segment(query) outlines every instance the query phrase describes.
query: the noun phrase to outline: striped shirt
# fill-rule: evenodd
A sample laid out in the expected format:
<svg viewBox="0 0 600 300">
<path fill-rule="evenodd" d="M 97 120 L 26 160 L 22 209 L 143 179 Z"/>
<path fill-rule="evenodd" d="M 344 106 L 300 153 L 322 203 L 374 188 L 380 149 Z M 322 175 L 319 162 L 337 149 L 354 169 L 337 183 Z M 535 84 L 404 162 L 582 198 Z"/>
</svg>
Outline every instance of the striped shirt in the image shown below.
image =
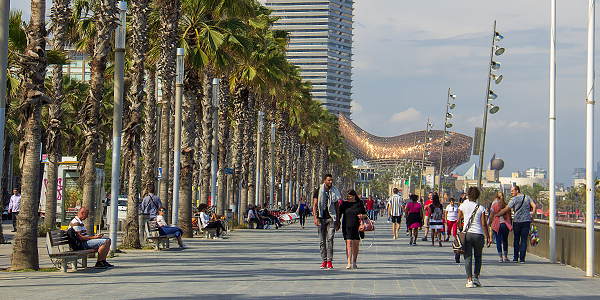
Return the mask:
<svg viewBox="0 0 600 300">
<path fill-rule="evenodd" d="M 87 236 L 87 231 L 85 226 L 81 220 L 77 217 L 75 217 L 71 222 L 69 225 L 69 229 L 70 228 L 72 227 L 75 231 L 80 233 L 83 236 Z"/>
<path fill-rule="evenodd" d="M 402 214 L 402 208 L 405 204 L 402 198 L 401 194 L 396 194 L 391 196 L 388 200 L 388 208 L 391 216 L 401 216 Z"/>
</svg>

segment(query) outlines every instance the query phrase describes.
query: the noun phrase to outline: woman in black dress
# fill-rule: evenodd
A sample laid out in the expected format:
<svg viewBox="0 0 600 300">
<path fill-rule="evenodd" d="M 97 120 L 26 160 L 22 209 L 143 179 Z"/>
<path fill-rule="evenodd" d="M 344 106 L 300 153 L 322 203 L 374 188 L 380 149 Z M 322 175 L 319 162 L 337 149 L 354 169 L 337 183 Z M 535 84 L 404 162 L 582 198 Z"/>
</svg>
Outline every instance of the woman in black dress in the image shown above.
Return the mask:
<svg viewBox="0 0 600 300">
<path fill-rule="evenodd" d="M 347 199 L 342 204 L 339 209 L 342 220 L 342 228 L 344 239 L 346 243 L 347 265 L 346 269 L 357 268 L 356 262 L 359 250 L 359 242 L 361 238 L 359 230 L 360 223 L 360 219 L 364 219 L 367 218 L 364 204 L 354 190 L 350 190 L 347 194 Z"/>
</svg>

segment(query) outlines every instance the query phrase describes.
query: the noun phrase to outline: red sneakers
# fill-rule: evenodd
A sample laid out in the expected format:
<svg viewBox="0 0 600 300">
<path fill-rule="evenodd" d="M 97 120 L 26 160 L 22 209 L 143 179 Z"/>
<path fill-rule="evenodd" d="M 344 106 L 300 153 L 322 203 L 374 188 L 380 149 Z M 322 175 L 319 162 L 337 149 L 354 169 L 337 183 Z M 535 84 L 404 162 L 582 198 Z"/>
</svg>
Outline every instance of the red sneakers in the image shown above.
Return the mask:
<svg viewBox="0 0 600 300">
<path fill-rule="evenodd" d="M 327 263 L 327 269 L 333 269 L 332 263 L 333 262 L 329 261 Z"/>
<path fill-rule="evenodd" d="M 323 263 L 320 268 L 322 269 L 326 269 L 327 267 L 327 262 L 323 262 Z"/>
</svg>

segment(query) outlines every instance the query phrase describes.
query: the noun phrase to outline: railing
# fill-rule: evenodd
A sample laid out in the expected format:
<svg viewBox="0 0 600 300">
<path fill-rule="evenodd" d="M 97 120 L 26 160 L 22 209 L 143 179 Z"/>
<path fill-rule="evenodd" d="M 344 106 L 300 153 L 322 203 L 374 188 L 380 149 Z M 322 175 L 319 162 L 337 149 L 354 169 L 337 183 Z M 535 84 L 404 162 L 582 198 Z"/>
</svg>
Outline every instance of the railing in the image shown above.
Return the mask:
<svg viewBox="0 0 600 300">
<path fill-rule="evenodd" d="M 561 222 L 556 221 L 556 261 L 585 270 L 586 264 L 586 229 L 585 224 Z M 549 244 L 549 238 L 550 232 L 549 221 L 545 220 L 534 220 L 539 236 L 540 242 L 537 246 L 533 247 L 529 244 L 527 248 L 528 252 L 542 257 L 549 258 L 550 253 Z M 600 229 L 597 225 L 595 229 L 595 234 L 594 239 L 595 243 L 594 248 L 595 253 L 594 258 L 594 270 L 597 275 L 600 271 Z M 509 245 L 512 245 L 512 232 L 509 238 Z"/>
</svg>

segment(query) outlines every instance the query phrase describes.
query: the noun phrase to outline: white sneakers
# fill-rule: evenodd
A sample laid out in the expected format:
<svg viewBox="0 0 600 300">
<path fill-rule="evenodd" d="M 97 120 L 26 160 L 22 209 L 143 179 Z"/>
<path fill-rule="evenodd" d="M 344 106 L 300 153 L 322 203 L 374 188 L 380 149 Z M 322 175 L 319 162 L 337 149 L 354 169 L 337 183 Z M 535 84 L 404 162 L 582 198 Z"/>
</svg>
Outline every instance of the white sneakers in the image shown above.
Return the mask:
<svg viewBox="0 0 600 300">
<path fill-rule="evenodd" d="M 474 281 L 468 281 L 466 285 L 467 288 L 473 288 L 478 287 L 472 282 Z"/>
<path fill-rule="evenodd" d="M 481 284 L 478 278 L 473 278 L 472 281 L 468 281 L 466 285 L 467 288 L 470 288 L 481 287 Z"/>
</svg>

